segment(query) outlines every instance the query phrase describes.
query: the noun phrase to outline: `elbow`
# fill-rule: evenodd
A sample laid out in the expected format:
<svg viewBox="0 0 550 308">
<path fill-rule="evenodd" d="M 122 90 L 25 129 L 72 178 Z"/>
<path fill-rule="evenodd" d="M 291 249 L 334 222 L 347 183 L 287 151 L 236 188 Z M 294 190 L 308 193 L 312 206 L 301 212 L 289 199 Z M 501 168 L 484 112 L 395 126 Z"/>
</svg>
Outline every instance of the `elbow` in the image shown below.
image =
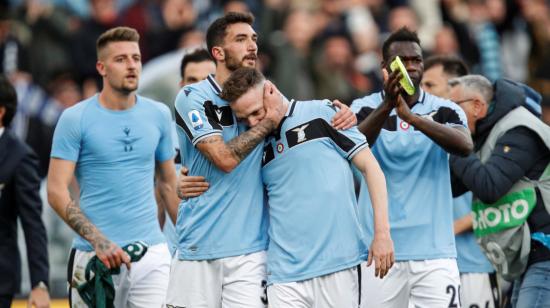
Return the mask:
<svg viewBox="0 0 550 308">
<path fill-rule="evenodd" d="M 231 172 L 237 167 L 238 163 L 237 163 L 232 160 L 223 160 L 217 163 L 216 162 L 216 167 L 220 170 L 225 173 L 229 173 Z"/>
<path fill-rule="evenodd" d="M 469 155 L 473 152 L 474 148 L 473 142 L 472 142 L 471 138 L 467 138 L 469 139 L 464 142 L 458 147 L 457 148 L 455 153 L 451 153 L 458 156 L 465 157 Z"/>
</svg>

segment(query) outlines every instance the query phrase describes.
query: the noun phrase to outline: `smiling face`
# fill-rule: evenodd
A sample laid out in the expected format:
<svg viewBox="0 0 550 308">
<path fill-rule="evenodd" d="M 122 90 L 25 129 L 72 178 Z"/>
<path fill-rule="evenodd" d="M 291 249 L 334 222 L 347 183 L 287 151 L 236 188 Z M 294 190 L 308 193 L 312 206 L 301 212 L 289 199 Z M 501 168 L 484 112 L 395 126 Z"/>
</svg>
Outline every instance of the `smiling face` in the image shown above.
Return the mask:
<svg viewBox="0 0 550 308">
<path fill-rule="evenodd" d="M 231 71 L 233 71 L 241 67 L 255 67 L 257 60 L 257 34 L 248 23 L 236 23 L 228 26 L 226 30 L 223 46 L 219 47 L 223 51 L 221 54 L 226 67 Z"/>
<path fill-rule="evenodd" d="M 423 75 L 423 69 L 424 67 L 421 47 L 416 42 L 406 41 L 396 41 L 391 44 L 388 49 L 388 61 L 383 63 L 384 67 L 390 72 L 391 72 L 389 65 L 394 60 L 396 56 L 400 57 L 416 89 L 418 89 Z"/>
<path fill-rule="evenodd" d="M 264 82 L 263 82 L 251 88 L 241 96 L 230 104 L 231 107 L 237 118 L 247 124 L 248 126 L 253 127 L 256 125 L 265 117 L 266 113 L 263 102 L 263 94 Z"/>
<path fill-rule="evenodd" d="M 137 42 L 123 41 L 117 42 L 110 42 L 103 49 L 100 54 L 96 66 L 97 70 L 104 80 L 104 87 L 109 87 L 118 92 L 128 94 L 137 90 L 142 66 L 140 50 Z"/>
</svg>

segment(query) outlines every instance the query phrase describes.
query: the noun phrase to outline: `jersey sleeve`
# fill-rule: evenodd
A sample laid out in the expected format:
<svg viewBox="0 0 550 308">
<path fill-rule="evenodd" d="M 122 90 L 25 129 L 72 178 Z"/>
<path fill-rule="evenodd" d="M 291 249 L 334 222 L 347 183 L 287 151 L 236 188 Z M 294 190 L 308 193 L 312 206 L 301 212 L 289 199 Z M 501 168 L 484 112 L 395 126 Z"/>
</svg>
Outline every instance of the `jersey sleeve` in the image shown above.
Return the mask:
<svg viewBox="0 0 550 308">
<path fill-rule="evenodd" d="M 176 125 L 182 128 L 193 145 L 195 145 L 201 140 L 210 136 L 218 135 L 222 135 L 222 127 L 215 119 L 206 115 L 205 109 L 205 105 L 213 103 L 208 98 L 193 87 L 185 86 L 180 92 L 176 98 L 175 106 L 176 112 Z"/>
<path fill-rule="evenodd" d="M 351 111 L 355 113 L 357 118 L 358 123 L 361 123 L 371 113 L 377 108 L 381 101 L 373 99 L 381 96 L 378 94 L 374 94 L 369 96 L 361 98 L 355 99 L 352 103 L 350 107 Z"/>
<path fill-rule="evenodd" d="M 436 112 L 436 113 L 432 115 L 433 120 L 441 124 L 449 126 L 462 126 L 467 128 L 467 119 L 465 114 L 461 107 L 454 103 L 450 101 L 446 101 L 446 103 L 440 106 Z"/>
<path fill-rule="evenodd" d="M 323 124 L 326 137 L 329 137 L 336 150 L 346 159 L 351 160 L 362 149 L 369 146 L 365 136 L 355 126 L 346 130 L 337 130 L 331 126 L 331 120 L 337 112 L 338 110 L 330 101 L 326 100 L 327 101 L 322 101 L 322 105 L 320 107 L 320 115 L 325 123 Z"/>
<path fill-rule="evenodd" d="M 52 144 L 51 157 L 75 162 L 78 161 L 81 148 L 82 134 L 81 135 L 80 113 L 75 112 L 75 109 L 67 109 L 61 115 L 55 129 Z"/>
<path fill-rule="evenodd" d="M 160 139 L 155 152 L 155 159 L 158 161 L 163 162 L 174 157 L 175 151 L 173 140 L 172 131 L 172 122 L 171 118 L 170 111 L 166 105 L 158 103 L 158 105 L 161 115 L 159 118 L 160 120 L 160 126 L 161 134 Z"/>
</svg>

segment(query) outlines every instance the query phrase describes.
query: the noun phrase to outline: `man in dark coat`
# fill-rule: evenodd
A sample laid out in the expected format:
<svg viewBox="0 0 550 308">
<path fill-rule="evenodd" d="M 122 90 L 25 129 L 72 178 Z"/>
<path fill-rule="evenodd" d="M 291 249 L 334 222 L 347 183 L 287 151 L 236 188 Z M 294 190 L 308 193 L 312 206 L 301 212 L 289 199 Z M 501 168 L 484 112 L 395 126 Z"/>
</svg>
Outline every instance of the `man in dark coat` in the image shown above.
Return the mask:
<svg viewBox="0 0 550 308">
<path fill-rule="evenodd" d="M 29 298 L 29 304 L 38 307 L 49 307 L 48 279 L 49 269 L 48 260 L 46 231 L 41 217 L 42 203 L 39 196 L 40 182 L 37 157 L 27 145 L 12 134 L 8 128 L 15 113 L 17 102 L 16 94 L 14 89 L 5 77 L 0 75 L 0 240 L 0 308 L 9 308 L 13 297 L 19 291 L 21 280 L 21 265 L 17 243 L 17 221 L 19 217 L 24 231 L 32 289 Z"/>
</svg>

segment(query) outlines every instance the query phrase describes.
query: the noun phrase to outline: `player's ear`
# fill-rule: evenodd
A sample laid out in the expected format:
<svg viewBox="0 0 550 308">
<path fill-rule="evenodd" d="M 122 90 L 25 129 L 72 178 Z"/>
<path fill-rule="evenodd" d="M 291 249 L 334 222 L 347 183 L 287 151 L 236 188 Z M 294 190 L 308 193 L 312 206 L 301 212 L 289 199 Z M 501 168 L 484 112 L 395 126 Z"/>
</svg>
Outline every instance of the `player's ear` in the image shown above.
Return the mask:
<svg viewBox="0 0 550 308">
<path fill-rule="evenodd" d="M 96 68 L 99 74 L 100 75 L 104 77 L 106 74 L 105 68 L 105 64 L 101 61 L 99 59 L 96 63 Z"/>
<path fill-rule="evenodd" d="M 220 61 L 225 60 L 225 54 L 223 48 L 218 46 L 216 46 L 212 48 L 212 54 L 213 56 L 216 61 Z"/>
</svg>

